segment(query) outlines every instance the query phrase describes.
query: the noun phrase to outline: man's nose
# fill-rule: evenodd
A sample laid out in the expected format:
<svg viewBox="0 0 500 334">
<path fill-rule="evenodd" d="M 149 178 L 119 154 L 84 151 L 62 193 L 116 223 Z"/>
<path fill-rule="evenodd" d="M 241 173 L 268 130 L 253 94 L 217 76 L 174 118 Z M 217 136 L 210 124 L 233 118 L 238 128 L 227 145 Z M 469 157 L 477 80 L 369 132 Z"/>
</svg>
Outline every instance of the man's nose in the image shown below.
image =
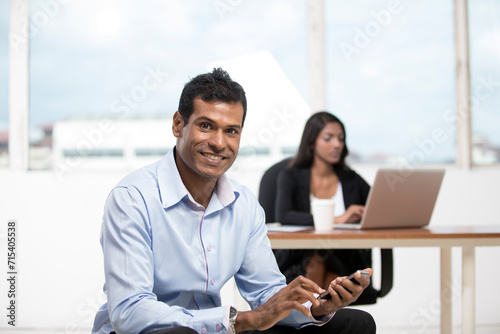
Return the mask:
<svg viewBox="0 0 500 334">
<path fill-rule="evenodd" d="M 209 142 L 208 143 L 213 150 L 217 152 L 224 150 L 226 143 L 224 135 L 221 131 L 215 131 L 210 138 Z"/>
</svg>

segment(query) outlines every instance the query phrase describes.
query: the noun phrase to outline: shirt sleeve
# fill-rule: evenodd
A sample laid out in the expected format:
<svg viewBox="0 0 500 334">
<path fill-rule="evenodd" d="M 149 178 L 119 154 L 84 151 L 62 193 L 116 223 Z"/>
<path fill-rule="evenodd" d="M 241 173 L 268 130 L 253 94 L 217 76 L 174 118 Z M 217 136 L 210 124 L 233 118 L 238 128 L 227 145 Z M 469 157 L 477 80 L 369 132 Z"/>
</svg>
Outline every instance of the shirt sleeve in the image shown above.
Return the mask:
<svg viewBox="0 0 500 334">
<path fill-rule="evenodd" d="M 117 333 L 140 333 L 151 330 L 164 328 L 170 326 L 186 326 L 192 328 L 198 332 L 215 332 L 225 330 L 222 326 L 224 307 L 218 307 L 201 310 L 190 310 L 177 306 L 170 306 L 163 302 L 157 300 L 157 296 L 153 292 L 154 276 L 151 229 L 148 219 L 147 208 L 139 192 L 133 188 L 115 188 L 107 200 L 104 213 L 101 240 L 104 256 L 104 263 L 109 316 L 112 326 Z"/>
<path fill-rule="evenodd" d="M 264 303 L 276 293 L 286 286 L 285 278 L 279 270 L 267 236 L 267 232 L 263 210 L 259 206 L 254 217 L 258 217 L 252 234 L 247 245 L 247 249 L 244 262 L 241 268 L 234 278 L 242 296 L 249 304 L 252 309 L 257 307 Z M 302 313 L 294 309 L 288 317 L 277 323 L 280 325 L 290 326 L 298 329 L 310 325 L 322 325 L 330 321 L 334 314 L 321 317 L 318 320 L 313 317 L 307 317 Z M 312 302 L 308 302 L 303 305 L 310 309 Z"/>
</svg>

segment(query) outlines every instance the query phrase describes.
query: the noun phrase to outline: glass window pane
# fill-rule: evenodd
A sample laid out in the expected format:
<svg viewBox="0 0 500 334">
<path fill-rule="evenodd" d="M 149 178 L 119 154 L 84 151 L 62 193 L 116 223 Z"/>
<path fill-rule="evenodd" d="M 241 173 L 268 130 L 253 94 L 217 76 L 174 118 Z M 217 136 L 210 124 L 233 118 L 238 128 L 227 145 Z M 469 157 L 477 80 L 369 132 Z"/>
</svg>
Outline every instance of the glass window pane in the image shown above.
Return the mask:
<svg viewBox="0 0 500 334">
<path fill-rule="evenodd" d="M 105 2 L 96 0 L 72 2 L 47 10 L 45 1 L 31 1 L 30 15 L 35 29 L 31 39 L 30 70 L 30 114 L 32 147 L 31 168 L 53 168 L 67 170 L 86 167 L 86 162 L 92 160 L 91 166 L 117 166 L 134 168 L 154 159 L 175 144 L 168 123 L 176 109 L 182 87 L 190 78 L 221 64 L 247 90 L 249 101 L 247 121 L 243 135 L 247 136 L 260 129 L 256 124 L 262 115 L 273 115 L 273 108 L 280 117 L 284 112 L 284 104 L 291 103 L 290 91 L 302 101 L 307 100 L 307 0 L 253 1 L 240 2 L 208 1 L 142 1 L 136 0 Z M 265 87 L 269 96 L 274 92 L 268 86 L 277 82 L 279 77 L 291 88 L 276 99 L 264 100 L 259 93 Z M 261 145 L 267 146 L 270 141 L 262 140 L 252 141 L 249 136 L 246 142 L 256 147 L 254 155 L 263 156 Z M 135 128 L 124 121 L 132 119 L 153 119 L 152 124 L 138 124 Z M 275 84 L 282 90 L 283 84 Z"/>
<path fill-rule="evenodd" d="M 490 164 L 500 162 L 500 133 L 499 129 L 500 119 L 500 2 L 490 0 L 488 1 L 469 1 L 469 33 L 471 77 L 471 113 L 472 117 L 473 149 L 472 156 L 474 164 Z"/>
<path fill-rule="evenodd" d="M 9 117 L 8 112 L 8 48 L 9 18 L 10 10 L 9 1 L 1 1 L 0 4 L 0 168 L 8 166 L 8 121 Z"/>
<path fill-rule="evenodd" d="M 452 2 L 427 0 L 407 2 L 391 1 L 331 1 L 326 1 L 327 79 L 327 105 L 329 110 L 345 122 L 351 161 L 386 163 L 411 166 L 423 163 L 455 161 L 456 124 L 450 115 L 455 107 L 455 70 L 453 11 Z"/>
</svg>

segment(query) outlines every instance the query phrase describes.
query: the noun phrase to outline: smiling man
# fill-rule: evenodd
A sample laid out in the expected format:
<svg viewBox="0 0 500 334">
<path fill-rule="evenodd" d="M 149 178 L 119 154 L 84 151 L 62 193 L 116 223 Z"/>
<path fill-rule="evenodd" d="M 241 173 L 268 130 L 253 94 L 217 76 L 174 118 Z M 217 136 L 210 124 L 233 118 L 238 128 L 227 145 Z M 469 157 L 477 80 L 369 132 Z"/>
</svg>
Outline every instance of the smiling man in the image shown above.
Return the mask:
<svg viewBox="0 0 500 334">
<path fill-rule="evenodd" d="M 174 114 L 173 125 L 173 133 L 177 140 L 175 155 L 177 165 L 182 181 L 195 200 L 201 205 L 206 207 L 218 178 L 224 174 L 231 166 L 236 158 L 238 152 L 241 133 L 243 126 L 243 118 L 244 110 L 241 102 L 204 101 L 201 97 L 194 97 L 193 110 L 190 121 L 184 121 L 184 116 L 178 111 Z"/>
<path fill-rule="evenodd" d="M 375 333 L 375 323 L 370 315 L 362 311 L 342 309 L 357 299 L 370 281 L 359 274 L 355 276 L 360 285 L 342 278 L 334 280 L 328 290 L 331 298 L 318 300 L 316 296 L 323 291 L 317 284 L 303 277 L 299 277 L 287 285 L 277 266 L 266 232 L 264 213 L 251 191 L 224 175 L 237 157 L 247 106 L 244 89 L 220 68 L 210 73 L 199 75 L 186 84 L 182 92 L 178 109 L 173 118 L 172 132 L 176 139 L 176 146 L 159 161 L 132 173 L 119 182 L 111 192 L 106 202 L 103 218 L 101 240 L 104 257 L 106 303 L 98 310 L 94 323 L 93 333 L 167 333 L 171 334 L 214 333 L 234 333 L 251 330 L 275 333 Z M 220 289 L 233 276 L 241 294 L 251 307 L 251 311 L 239 311 L 229 305 L 221 305 Z"/>
</svg>

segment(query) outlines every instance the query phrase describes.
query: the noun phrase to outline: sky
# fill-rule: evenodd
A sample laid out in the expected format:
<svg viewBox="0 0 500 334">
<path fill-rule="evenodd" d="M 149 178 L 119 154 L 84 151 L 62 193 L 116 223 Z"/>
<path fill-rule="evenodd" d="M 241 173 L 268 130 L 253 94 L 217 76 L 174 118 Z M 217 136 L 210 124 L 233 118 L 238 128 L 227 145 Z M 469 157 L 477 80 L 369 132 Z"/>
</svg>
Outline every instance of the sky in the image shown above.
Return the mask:
<svg viewBox="0 0 500 334">
<path fill-rule="evenodd" d="M 114 101 L 121 98 L 122 94 L 130 94 L 134 87 L 141 84 L 149 69 L 154 68 L 166 74 L 160 86 L 149 94 L 132 112 L 139 114 L 171 114 L 176 110 L 181 89 L 190 77 L 205 71 L 208 63 L 220 59 L 227 59 L 269 49 L 291 76 L 303 93 L 307 93 L 306 70 L 305 30 L 301 29 L 305 21 L 305 14 L 289 9 L 305 1 L 273 1 L 272 5 L 259 7 L 243 2 L 240 6 L 225 12 L 221 18 L 211 1 L 181 1 L 122 1 L 120 6 L 113 6 L 111 2 L 87 1 L 76 6 L 69 3 L 32 41 L 31 69 L 33 86 L 31 97 L 33 123 L 38 124 L 60 118 L 109 112 Z M 117 17 L 117 31 L 101 23 L 108 21 L 110 17 Z M 299 52 L 284 54 L 282 50 L 290 50 L 300 41 Z M 294 16 L 278 14 L 291 12 Z"/>
<path fill-rule="evenodd" d="M 450 140 L 439 144 L 428 160 L 450 160 L 454 158 L 454 124 L 440 124 L 439 113 L 454 103 L 454 52 L 452 12 L 451 1 L 372 1 L 368 4 L 364 1 L 357 0 L 348 2 L 327 2 L 327 40 L 331 41 L 327 46 L 327 53 L 332 60 L 328 69 L 328 91 L 331 97 L 329 107 L 337 112 L 350 131 L 349 138 L 360 138 L 357 150 L 363 154 L 403 154 L 408 158 L 412 151 L 419 148 L 414 142 L 427 140 L 436 126 L 441 128 Z M 353 12 L 352 7 L 361 9 Z"/>
<path fill-rule="evenodd" d="M 32 129 L 60 120 L 86 117 L 125 116 L 156 117 L 169 117 L 176 110 L 180 91 L 189 78 L 206 71 L 209 63 L 236 58 L 264 51 L 271 54 L 304 100 L 309 101 L 307 50 L 307 0 L 204 1 L 99 0 L 73 1 L 60 4 L 55 1 L 31 0 L 30 77 L 30 121 Z M 449 110 L 455 111 L 455 74 L 452 1 L 411 0 L 389 1 L 336 1 L 325 1 L 327 80 L 327 108 L 345 122 L 350 150 L 364 156 L 398 156 L 408 158 L 436 136 L 442 139 L 426 157 L 427 162 L 455 160 L 455 124 Z M 474 133 L 489 138 L 495 145 L 500 146 L 500 135 L 494 126 L 500 122 L 500 95 L 497 83 L 500 79 L 500 2 L 491 0 L 470 2 L 471 88 L 475 104 L 473 123 Z M 7 53 L 5 47 L 0 47 L 0 60 L 0 127 L 6 128 L 8 120 L 6 96 Z M 8 19 L 8 1 L 0 3 L 0 36 L 7 35 Z"/>
</svg>

